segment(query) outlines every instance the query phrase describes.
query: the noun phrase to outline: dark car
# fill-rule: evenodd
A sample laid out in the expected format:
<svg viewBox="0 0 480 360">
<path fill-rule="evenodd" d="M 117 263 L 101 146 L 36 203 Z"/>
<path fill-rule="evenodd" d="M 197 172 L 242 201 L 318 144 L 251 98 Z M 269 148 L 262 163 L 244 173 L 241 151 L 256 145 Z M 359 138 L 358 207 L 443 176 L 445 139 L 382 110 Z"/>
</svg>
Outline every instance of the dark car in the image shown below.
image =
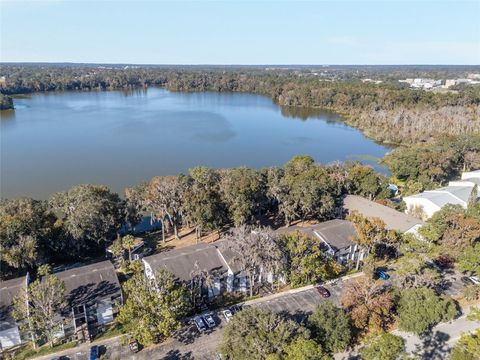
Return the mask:
<svg viewBox="0 0 480 360">
<path fill-rule="evenodd" d="M 98 346 L 95 345 L 90 348 L 90 360 L 97 360 L 99 355 Z"/>
<path fill-rule="evenodd" d="M 203 319 L 199 316 L 195 316 L 193 320 L 199 332 L 202 332 L 206 330 L 207 328 L 205 324 Z"/>
<path fill-rule="evenodd" d="M 239 305 L 234 305 L 230 307 L 230 312 L 231 310 L 232 314 L 235 314 L 241 311 L 242 309 L 243 308 Z"/>
<path fill-rule="evenodd" d="M 380 279 L 384 280 L 388 280 L 390 277 L 386 272 L 379 270 L 376 271 L 376 276 Z"/>
<path fill-rule="evenodd" d="M 453 268 L 453 260 L 445 256 L 438 256 L 435 260 L 434 262 L 436 265 L 442 269 L 449 269 Z"/>
<path fill-rule="evenodd" d="M 329 290 L 322 286 L 317 286 L 316 288 L 318 293 L 319 293 L 321 297 L 326 298 L 330 297 L 330 293 Z"/>
</svg>

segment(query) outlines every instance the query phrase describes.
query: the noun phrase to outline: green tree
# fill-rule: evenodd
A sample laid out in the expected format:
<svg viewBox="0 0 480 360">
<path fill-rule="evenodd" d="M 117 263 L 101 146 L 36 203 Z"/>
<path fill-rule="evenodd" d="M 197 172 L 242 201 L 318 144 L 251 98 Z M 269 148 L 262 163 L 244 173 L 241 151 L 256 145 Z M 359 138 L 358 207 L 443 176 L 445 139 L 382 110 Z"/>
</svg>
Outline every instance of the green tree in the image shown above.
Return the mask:
<svg viewBox="0 0 480 360">
<path fill-rule="evenodd" d="M 451 299 L 444 296 L 437 295 L 434 290 L 426 288 L 415 288 L 402 291 L 398 307 L 399 327 L 402 330 L 420 335 L 424 333 L 433 326 L 442 321 L 448 321 L 453 319 L 457 313 L 457 308 L 455 302 Z"/>
<path fill-rule="evenodd" d="M 463 272 L 467 272 L 476 276 L 480 276 L 480 241 L 471 246 L 467 247 L 464 252 L 460 255 L 458 263 L 458 269 Z"/>
<path fill-rule="evenodd" d="M 382 333 L 369 336 L 365 341 L 365 346 L 360 349 L 360 354 L 363 360 L 392 360 L 399 359 L 404 353 L 405 343 L 404 339 L 399 336 L 394 335 L 386 332 L 382 332 Z"/>
<path fill-rule="evenodd" d="M 201 238 L 203 230 L 213 230 L 219 228 L 227 222 L 226 206 L 222 201 L 219 187 L 220 179 L 219 173 L 215 170 L 204 167 L 197 167 L 189 170 L 189 176 L 182 176 L 180 179 L 182 190 L 182 215 L 188 223 L 195 228 L 197 239 Z"/>
<path fill-rule="evenodd" d="M 311 339 L 306 339 L 300 338 L 287 345 L 284 349 L 285 355 L 281 358 L 284 360 L 328 360 L 333 358 L 329 356 L 323 351 L 322 346 L 317 343 Z"/>
<path fill-rule="evenodd" d="M 100 244 L 115 237 L 117 232 L 125 222 L 125 204 L 117 194 L 113 193 L 105 186 L 100 186 L 87 184 L 74 186 L 66 192 L 55 194 L 50 200 L 50 204 L 59 216 L 62 227 L 66 233 L 74 241 L 68 242 L 67 246 L 71 252 L 95 248 Z"/>
<path fill-rule="evenodd" d="M 62 321 L 61 313 L 66 304 L 64 283 L 54 275 L 47 274 L 41 279 L 36 280 L 28 286 L 26 291 L 22 291 L 18 296 L 14 298 L 14 308 L 13 315 L 21 324 L 24 330 L 28 332 L 31 336 L 35 345 L 45 340 L 52 346 L 55 339 L 55 334 L 62 330 Z"/>
<path fill-rule="evenodd" d="M 243 167 L 238 168 L 221 170 L 221 179 L 220 186 L 222 197 L 227 207 L 229 217 L 235 226 L 247 224 L 252 224 L 259 219 L 262 211 L 266 205 L 266 182 L 260 172 Z"/>
<path fill-rule="evenodd" d="M 261 360 L 265 359 L 272 354 L 282 354 L 285 347 L 298 338 L 308 339 L 308 332 L 294 321 L 290 320 L 286 320 L 280 315 L 268 310 L 256 307 L 252 307 L 242 311 L 234 316 L 225 328 L 222 340 L 221 351 L 226 358 L 240 360 Z"/>
<path fill-rule="evenodd" d="M 127 332 L 131 334 L 133 338 L 146 345 L 159 342 L 172 335 L 173 332 L 181 327 L 181 320 L 186 314 L 189 309 L 188 296 L 188 292 L 185 286 L 176 283 L 174 276 L 166 271 L 162 270 L 155 273 L 155 279 L 149 279 L 141 272 L 134 274 L 123 286 L 126 299 L 124 304 L 121 308 L 117 319 Z"/>
<path fill-rule="evenodd" d="M 55 216 L 49 211 L 45 202 L 35 200 L 28 198 L 15 199 L 0 201 L 0 266 L 2 269 L 0 277 L 8 271 L 2 267 L 2 262 L 15 269 L 20 272 L 32 267 L 36 264 L 45 261 L 50 260 L 51 256 L 50 247 L 55 240 L 54 231 Z"/>
<path fill-rule="evenodd" d="M 312 238 L 297 232 L 292 234 L 285 234 L 280 240 L 282 251 L 286 257 L 286 264 L 288 277 L 288 281 L 294 286 L 306 285 L 336 277 L 341 271 L 340 266 L 333 260 L 324 255 L 320 248 L 320 244 L 318 240 Z"/>
<path fill-rule="evenodd" d="M 129 261 L 133 261 L 132 260 L 131 252 L 135 244 L 135 237 L 131 235 L 126 235 L 121 239 L 122 245 L 123 248 L 128 251 L 129 257 Z"/>
<path fill-rule="evenodd" d="M 338 352 L 346 349 L 350 342 L 352 337 L 352 332 L 350 319 L 343 309 L 336 307 L 331 301 L 326 301 L 319 304 L 313 314 L 309 317 L 308 322 L 309 327 L 319 343 L 329 352 Z"/>
<path fill-rule="evenodd" d="M 452 349 L 450 360 L 476 360 L 480 358 L 480 328 L 475 330 L 472 334 L 463 334 L 456 345 Z"/>
<path fill-rule="evenodd" d="M 385 198 L 389 197 L 388 183 L 386 178 L 376 173 L 372 167 L 363 165 L 359 163 L 354 163 L 353 165 L 347 168 L 348 173 L 347 182 L 347 190 L 349 193 L 358 195 L 369 198 L 371 200 L 377 198 Z"/>
</svg>

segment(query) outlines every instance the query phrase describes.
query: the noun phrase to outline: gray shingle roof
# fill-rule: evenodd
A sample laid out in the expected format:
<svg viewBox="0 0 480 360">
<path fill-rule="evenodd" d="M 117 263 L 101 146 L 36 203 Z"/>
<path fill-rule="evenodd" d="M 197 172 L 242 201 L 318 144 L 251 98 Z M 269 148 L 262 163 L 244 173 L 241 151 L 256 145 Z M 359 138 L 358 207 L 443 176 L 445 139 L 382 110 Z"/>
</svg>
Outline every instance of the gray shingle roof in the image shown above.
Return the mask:
<svg viewBox="0 0 480 360">
<path fill-rule="evenodd" d="M 227 265 L 220 256 L 216 247 L 211 244 L 202 243 L 165 252 L 143 258 L 144 261 L 150 265 L 153 271 L 164 269 L 175 275 L 180 281 L 189 281 L 192 277 L 192 273 L 195 269 L 195 264 L 198 264 L 198 269 L 212 272 L 216 271 L 221 272 L 225 272 L 228 270 Z"/>
<path fill-rule="evenodd" d="M 94 303 L 102 299 L 113 295 L 120 291 L 120 284 L 115 270 L 113 264 L 109 261 L 104 261 L 99 263 L 78 267 L 53 274 L 65 283 L 65 292 L 68 301 L 71 306 L 76 306 L 90 303 Z"/>
<path fill-rule="evenodd" d="M 382 219 L 385 223 L 387 229 L 392 230 L 397 230 L 403 232 L 407 231 L 416 225 L 424 223 L 422 221 L 410 215 L 403 213 L 391 208 L 377 203 L 356 195 L 347 195 L 344 199 L 343 204 L 343 208 L 349 212 L 349 213 L 355 210 L 365 217 L 370 218 L 374 217 Z"/>
<path fill-rule="evenodd" d="M 16 296 L 20 295 L 22 289 L 26 289 L 27 281 L 27 276 L 22 277 L 0 282 L 0 331 L 8 329 L 16 326 L 16 322 L 11 313 L 13 309 L 13 301 Z"/>
<path fill-rule="evenodd" d="M 296 232 L 300 232 L 312 238 L 322 239 L 326 242 L 336 251 L 338 251 L 349 247 L 354 244 L 351 239 L 357 234 L 352 223 L 348 221 L 339 219 L 329 220 L 318 224 L 305 227 L 301 226 L 293 226 L 286 228 L 281 228 L 277 230 L 278 233 L 283 234 Z"/>
</svg>

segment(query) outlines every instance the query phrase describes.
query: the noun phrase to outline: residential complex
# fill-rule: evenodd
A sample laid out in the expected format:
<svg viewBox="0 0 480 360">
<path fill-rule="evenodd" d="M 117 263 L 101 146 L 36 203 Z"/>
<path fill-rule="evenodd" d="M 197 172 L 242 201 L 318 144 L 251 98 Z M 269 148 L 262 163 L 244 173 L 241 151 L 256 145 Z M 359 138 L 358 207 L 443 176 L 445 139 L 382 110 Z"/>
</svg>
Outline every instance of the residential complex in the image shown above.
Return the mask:
<svg viewBox="0 0 480 360">
<path fill-rule="evenodd" d="M 406 212 L 423 218 L 424 220 L 429 218 L 436 212 L 446 205 L 448 204 L 455 205 L 459 205 L 466 208 L 472 195 L 474 188 L 480 186 L 480 170 L 476 170 L 477 171 L 464 172 L 459 181 L 450 181 L 448 186 L 432 190 L 425 191 L 421 193 L 409 196 L 403 198 L 407 207 Z"/>
</svg>

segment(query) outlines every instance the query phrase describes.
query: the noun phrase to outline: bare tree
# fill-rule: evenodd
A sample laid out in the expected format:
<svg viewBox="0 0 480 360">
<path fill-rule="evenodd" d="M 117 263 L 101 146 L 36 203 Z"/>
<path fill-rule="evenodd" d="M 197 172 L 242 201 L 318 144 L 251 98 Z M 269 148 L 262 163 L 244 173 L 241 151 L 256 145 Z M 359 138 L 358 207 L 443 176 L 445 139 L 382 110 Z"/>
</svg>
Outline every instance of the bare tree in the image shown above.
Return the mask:
<svg viewBox="0 0 480 360">
<path fill-rule="evenodd" d="M 274 276 L 279 274 L 283 268 L 283 258 L 276 235 L 272 230 L 265 228 L 250 228 L 246 226 L 241 226 L 233 229 L 227 237 L 227 240 L 231 250 L 236 254 L 234 261 L 239 264 L 241 268 L 245 273 L 249 281 L 249 288 L 250 296 L 253 296 L 253 290 L 257 281 L 263 281 L 262 274 L 266 275 L 271 274 Z"/>
<path fill-rule="evenodd" d="M 165 241 L 165 218 L 173 229 L 175 237 L 178 238 L 178 225 L 181 202 L 181 197 L 178 177 L 174 176 L 159 176 L 153 178 L 147 186 L 145 193 L 145 206 L 152 211 L 152 213 L 156 219 L 160 220 L 162 227 L 162 240 Z"/>
</svg>

